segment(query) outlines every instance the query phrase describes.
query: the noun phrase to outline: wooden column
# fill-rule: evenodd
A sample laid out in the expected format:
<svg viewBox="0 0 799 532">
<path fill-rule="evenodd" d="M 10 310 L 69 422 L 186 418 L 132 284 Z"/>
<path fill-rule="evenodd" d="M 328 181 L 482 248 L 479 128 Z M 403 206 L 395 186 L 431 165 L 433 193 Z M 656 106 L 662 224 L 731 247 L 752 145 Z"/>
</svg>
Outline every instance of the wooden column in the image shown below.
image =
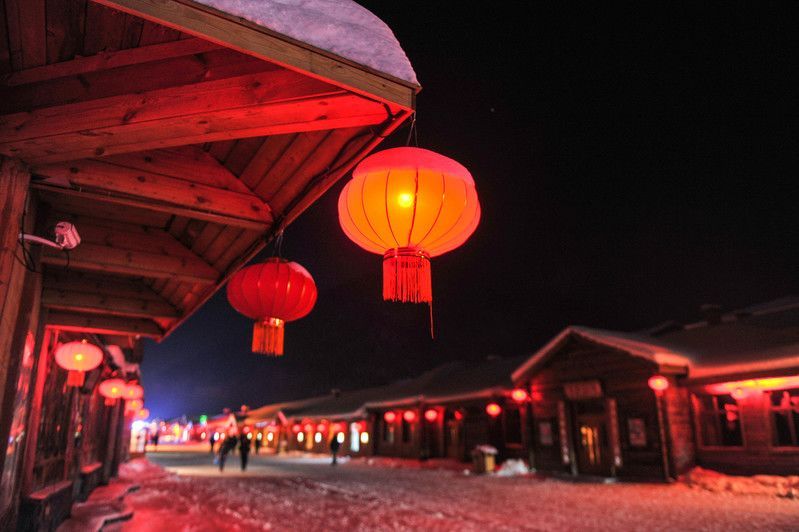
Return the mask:
<svg viewBox="0 0 799 532">
<path fill-rule="evenodd" d="M 12 356 L 11 349 L 21 303 L 26 270 L 14 257 L 18 250 L 18 237 L 26 204 L 30 175 L 24 167 L 17 161 L 0 156 L 0 398 L 4 397 L 6 386 L 14 383 L 7 383 Z M 4 429 L 10 421 L 9 412 L 3 412 L 0 424 Z"/>
</svg>

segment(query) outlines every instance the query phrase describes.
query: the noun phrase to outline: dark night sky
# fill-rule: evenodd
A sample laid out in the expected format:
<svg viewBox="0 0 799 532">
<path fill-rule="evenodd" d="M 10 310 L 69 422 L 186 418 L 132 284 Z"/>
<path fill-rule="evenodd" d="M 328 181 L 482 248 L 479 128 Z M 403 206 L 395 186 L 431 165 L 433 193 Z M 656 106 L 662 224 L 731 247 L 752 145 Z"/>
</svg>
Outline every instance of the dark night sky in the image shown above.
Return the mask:
<svg viewBox="0 0 799 532">
<path fill-rule="evenodd" d="M 379 384 L 418 373 L 448 360 L 529 354 L 569 323 L 632 331 L 669 319 L 695 320 L 700 303 L 715 302 L 727 309 L 799 292 L 797 225 L 799 159 L 797 91 L 799 52 L 797 3 L 716 3 L 714 8 L 673 8 L 673 12 L 642 12 L 635 2 L 614 10 L 603 6 L 495 2 L 474 10 L 459 2 L 361 2 L 391 26 L 414 66 L 423 89 L 418 98 L 419 145 L 461 161 L 474 175 L 483 211 L 481 226 L 464 246 L 433 261 L 436 340 L 429 339 L 426 307 L 381 302 L 381 259 L 350 242 L 338 227 L 336 203 L 344 179 L 287 230 L 283 254 L 307 267 L 319 287 L 319 302 L 309 317 L 287 325 L 286 356 L 277 360 L 250 354 L 251 323 L 229 307 L 222 291 L 163 344 L 147 344 L 143 372 L 148 406 L 156 417 L 219 412 L 224 406 L 238 407 Z M 381 147 L 404 144 L 408 129 L 404 127 Z"/>
</svg>

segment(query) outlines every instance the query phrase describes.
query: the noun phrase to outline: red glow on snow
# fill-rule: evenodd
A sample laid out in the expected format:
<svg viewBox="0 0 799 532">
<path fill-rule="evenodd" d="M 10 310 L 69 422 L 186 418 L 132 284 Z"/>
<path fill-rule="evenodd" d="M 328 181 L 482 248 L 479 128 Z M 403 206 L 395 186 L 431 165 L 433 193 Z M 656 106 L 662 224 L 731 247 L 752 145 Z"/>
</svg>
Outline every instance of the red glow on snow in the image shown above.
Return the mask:
<svg viewBox="0 0 799 532">
<path fill-rule="evenodd" d="M 415 421 L 417 417 L 416 412 L 411 410 L 408 410 L 403 413 L 403 418 L 406 422 L 411 423 Z"/>
<path fill-rule="evenodd" d="M 438 417 L 438 412 L 434 409 L 429 409 L 425 411 L 424 416 L 427 421 L 432 422 L 436 421 Z"/>
<path fill-rule="evenodd" d="M 502 412 L 502 408 L 496 403 L 491 402 L 493 403 L 489 403 L 486 407 L 486 411 L 489 416 L 493 417 L 497 417 Z"/>
<path fill-rule="evenodd" d="M 648 378 L 648 385 L 653 391 L 658 392 L 662 392 L 669 388 L 669 383 L 666 377 L 660 375 L 656 375 Z"/>
<path fill-rule="evenodd" d="M 523 389 L 518 388 L 511 391 L 511 396 L 513 400 L 519 403 L 526 401 L 528 397 L 527 392 Z"/>
<path fill-rule="evenodd" d="M 385 412 L 383 417 L 384 417 L 385 422 L 389 423 L 393 423 L 396 419 L 396 413 L 392 411 L 387 411 L 389 412 Z"/>
</svg>

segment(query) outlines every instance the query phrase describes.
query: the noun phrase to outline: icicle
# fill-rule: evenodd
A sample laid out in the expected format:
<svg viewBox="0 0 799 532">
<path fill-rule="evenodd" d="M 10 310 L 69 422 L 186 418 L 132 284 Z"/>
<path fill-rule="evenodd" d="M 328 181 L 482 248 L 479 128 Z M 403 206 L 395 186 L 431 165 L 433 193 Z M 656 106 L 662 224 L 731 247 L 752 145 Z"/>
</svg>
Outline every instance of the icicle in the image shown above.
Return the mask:
<svg viewBox="0 0 799 532">
<path fill-rule="evenodd" d="M 428 303 L 432 301 L 432 286 L 431 279 L 430 258 L 425 252 L 412 248 L 400 248 L 390 250 L 384 255 L 383 266 L 383 300 L 419 303 Z"/>
<path fill-rule="evenodd" d="M 256 322 L 254 326 L 252 346 L 252 352 L 275 356 L 282 356 L 284 345 L 284 325 L 285 321 L 277 318 L 268 318 L 260 322 Z"/>
</svg>

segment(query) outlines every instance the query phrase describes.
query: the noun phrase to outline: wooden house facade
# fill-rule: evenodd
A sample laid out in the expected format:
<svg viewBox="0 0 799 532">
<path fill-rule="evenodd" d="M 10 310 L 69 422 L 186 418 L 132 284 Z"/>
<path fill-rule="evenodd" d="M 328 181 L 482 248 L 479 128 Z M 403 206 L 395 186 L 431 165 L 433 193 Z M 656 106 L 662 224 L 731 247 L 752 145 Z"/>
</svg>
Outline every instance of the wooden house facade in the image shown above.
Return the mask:
<svg viewBox="0 0 799 532">
<path fill-rule="evenodd" d="M 0 529 L 52 529 L 68 514 L 71 502 L 84 498 L 93 485 L 108 481 L 127 452 L 125 438 L 129 421 L 122 406 L 107 407 L 97 396 L 96 385 L 101 376 L 135 377 L 144 338 L 162 340 L 187 319 L 239 269 L 413 113 L 418 86 L 402 50 L 379 19 L 362 31 L 381 30 L 381 58 L 392 56 L 406 74 L 369 62 L 369 52 L 350 57 L 273 29 L 255 14 L 233 9 L 235 2 L 123 0 L 3 0 L 0 4 L 0 402 L 0 441 L 9 442 L 0 457 Z M 88 340 L 104 349 L 105 362 L 81 389 L 64 387 L 65 373 L 52 362 L 56 344 L 72 338 Z M 23 240 L 21 233 L 52 241 L 56 222 L 73 223 L 83 240 L 70 251 Z M 335 13 L 322 22 L 335 29 Z M 113 352 L 125 354 L 115 362 Z"/>
</svg>

